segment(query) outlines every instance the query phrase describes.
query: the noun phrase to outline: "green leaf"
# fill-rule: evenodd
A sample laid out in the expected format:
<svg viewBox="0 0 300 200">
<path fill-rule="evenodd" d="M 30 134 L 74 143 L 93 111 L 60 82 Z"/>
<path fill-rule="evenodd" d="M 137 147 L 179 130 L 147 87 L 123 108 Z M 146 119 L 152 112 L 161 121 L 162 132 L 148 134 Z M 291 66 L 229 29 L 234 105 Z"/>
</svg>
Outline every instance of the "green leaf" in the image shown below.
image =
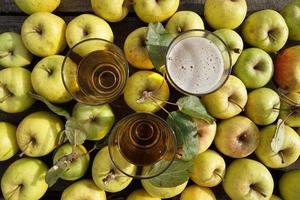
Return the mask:
<svg viewBox="0 0 300 200">
<path fill-rule="evenodd" d="M 66 123 L 65 126 L 65 133 L 69 141 L 72 145 L 79 145 L 84 143 L 84 142 L 87 138 L 87 134 L 84 128 L 73 118 L 69 118 Z"/>
<path fill-rule="evenodd" d="M 277 124 L 275 131 L 274 137 L 272 139 L 271 144 L 271 148 L 274 153 L 278 153 L 282 148 L 284 141 L 285 132 L 285 128 L 284 121 L 282 119 L 278 119 Z"/>
<path fill-rule="evenodd" d="M 176 111 L 170 113 L 167 119 L 167 122 L 169 125 L 173 130 L 176 136 L 177 142 L 177 148 L 183 150 L 182 157 L 181 159 L 185 161 L 189 161 L 193 159 L 198 155 L 199 149 L 199 141 L 196 124 L 192 121 L 191 117 L 180 112 Z"/>
<path fill-rule="evenodd" d="M 173 37 L 170 33 L 166 32 L 162 24 L 160 23 L 149 23 L 146 39 L 147 41 L 146 43 L 149 56 L 152 62 L 152 63 L 157 70 L 159 70 L 161 66 L 165 65 L 165 58 L 167 53 L 168 47 L 171 42 L 173 38 Z"/>
<path fill-rule="evenodd" d="M 58 115 L 65 117 L 67 119 L 71 118 L 70 117 L 70 114 L 64 109 L 55 105 L 52 104 L 47 100 L 43 97 L 37 94 L 29 92 L 28 95 L 34 99 L 41 101 L 46 104 L 46 105 L 50 110 Z"/>
<path fill-rule="evenodd" d="M 180 111 L 192 117 L 203 119 L 205 121 L 209 123 L 213 123 L 215 120 L 212 116 L 208 114 L 206 109 L 198 97 L 194 96 L 183 96 L 185 97 L 181 97 L 176 103 L 178 106 Z"/>
<path fill-rule="evenodd" d="M 193 161 L 174 160 L 169 168 L 164 172 L 160 175 L 153 178 L 149 179 L 149 182 L 153 185 L 157 187 L 175 187 L 182 184 L 188 180 L 192 173 L 193 167 Z M 154 174 L 161 170 L 161 167 L 165 167 L 167 161 L 163 160 L 162 160 L 158 162 L 150 173 Z"/>
</svg>

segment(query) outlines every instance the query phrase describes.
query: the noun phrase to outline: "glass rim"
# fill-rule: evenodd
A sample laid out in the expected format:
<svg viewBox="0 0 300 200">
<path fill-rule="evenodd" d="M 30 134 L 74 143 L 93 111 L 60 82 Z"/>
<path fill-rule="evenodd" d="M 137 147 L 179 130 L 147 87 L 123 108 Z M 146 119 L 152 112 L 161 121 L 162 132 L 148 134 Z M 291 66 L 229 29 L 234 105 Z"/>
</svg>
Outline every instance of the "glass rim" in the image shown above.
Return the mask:
<svg viewBox="0 0 300 200">
<path fill-rule="evenodd" d="M 73 47 L 69 48 L 69 49 L 64 58 L 62 65 L 61 72 L 61 76 L 63 84 L 67 92 L 72 98 L 73 99 L 78 102 L 87 105 L 95 106 L 97 105 L 101 105 L 113 102 L 115 100 L 120 97 L 123 93 L 126 86 L 127 81 L 129 77 L 129 65 L 125 55 L 121 48 L 117 45 L 112 42 L 105 39 L 99 38 L 90 38 L 82 40 L 80 42 L 76 43 Z M 113 46 L 117 49 L 124 60 L 125 62 L 125 70 L 126 74 L 125 79 L 125 83 L 121 89 L 121 91 L 119 94 L 112 98 L 108 101 L 103 103 L 98 102 L 92 103 L 94 102 L 87 102 L 83 101 L 73 94 L 68 87 L 64 77 L 64 72 L 65 64 L 71 53 L 74 48 L 84 43 L 90 41 L 99 41 L 104 42 Z M 94 51 L 90 52 L 91 53 Z"/>
<path fill-rule="evenodd" d="M 232 71 L 232 59 L 230 54 L 230 50 L 226 43 L 216 34 L 210 31 L 203 29 L 190 29 L 182 32 L 173 38 L 167 49 L 167 53 L 165 57 L 165 63 L 166 73 L 167 77 L 171 83 L 175 88 L 175 89 L 183 94 L 188 95 L 202 96 L 213 93 L 214 92 L 222 87 L 228 79 Z M 184 90 L 179 87 L 175 82 L 169 75 L 168 67 L 167 62 L 167 57 L 170 51 L 172 46 L 175 42 L 177 40 L 181 37 L 190 32 L 203 32 L 207 34 L 213 35 L 215 37 L 224 45 L 229 56 L 229 68 L 223 71 L 226 71 L 226 77 L 221 84 L 211 91 L 204 93 L 192 93 Z"/>
</svg>

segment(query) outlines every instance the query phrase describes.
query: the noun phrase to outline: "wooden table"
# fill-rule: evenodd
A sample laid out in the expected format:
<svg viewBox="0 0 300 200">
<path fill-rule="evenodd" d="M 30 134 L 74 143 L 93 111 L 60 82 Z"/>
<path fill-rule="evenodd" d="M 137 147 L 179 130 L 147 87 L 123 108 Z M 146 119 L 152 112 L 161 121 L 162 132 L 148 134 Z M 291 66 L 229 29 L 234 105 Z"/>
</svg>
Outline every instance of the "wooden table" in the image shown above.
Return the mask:
<svg viewBox="0 0 300 200">
<path fill-rule="evenodd" d="M 21 12 L 16 6 L 12 0 L 0 0 L 0 33 L 9 31 L 20 32 L 21 26 L 27 15 Z M 58 9 L 54 13 L 62 17 L 67 22 L 68 22 L 75 17 L 83 13 L 93 13 L 90 4 L 90 0 L 62 0 L 62 2 Z M 122 22 L 114 23 L 110 23 L 110 24 L 115 35 L 115 43 L 121 47 L 122 47 L 125 40 L 128 34 L 137 28 L 143 26 L 148 26 L 139 20 L 132 10 L 127 17 Z M 248 4 L 248 12 L 251 13 L 255 11 L 269 8 L 267 9 L 281 10 L 283 7 L 289 0 L 247 0 Z M 8 114 L 0 111 L 0 121 L 6 121 L 17 125 L 24 117 L 30 113 L 41 110 L 47 110 L 46 106 L 39 102 L 36 102 L 31 108 L 24 112 L 16 114 Z M 50 188 L 42 199 L 49 200 L 56 200 L 60 199 L 60 196 L 63 189 L 68 186 L 71 182 L 63 181 L 59 180 L 52 188 Z M 181 0 L 179 10 L 190 10 L 199 13 L 201 16 L 203 13 L 203 8 L 204 0 Z M 113 109 L 116 114 L 117 120 L 132 112 L 125 104 L 122 97 L 112 104 Z M 123 191 L 119 193 L 107 195 L 109 200 L 125 200 L 127 195 L 135 188 L 141 187 L 140 182 L 138 181 L 133 181 L 130 186 Z M 274 170 L 270 169 L 271 172 L 275 181 L 275 188 L 274 193 L 278 194 L 278 180 L 283 172 L 295 168 L 300 168 L 300 159 L 296 163 L 287 168 L 280 170 Z M 230 199 L 223 190 L 221 186 L 213 188 L 213 189 L 218 200 L 225 200 Z M 16 156 L 6 162 L 0 162 L 0 178 L 9 164 L 19 158 Z M 51 166 L 51 154 L 40 159 L 45 161 L 48 166 Z M 63 105 L 67 110 L 71 110 L 75 102 Z M 32 65 L 28 68 L 32 69 L 35 64 L 39 59 L 35 58 Z M 225 158 L 227 166 L 231 162 L 231 158 Z M 89 172 L 86 176 L 86 178 L 91 178 L 90 169 Z M 156 114 L 165 116 L 164 112 L 159 112 Z M 167 107 L 168 110 L 175 109 L 171 107 Z M 0 200 L 3 200 L 1 193 L 0 194 Z M 250 158 L 256 158 L 253 154 Z M 173 89 L 172 92 L 177 93 Z M 175 197 L 174 200 L 179 198 Z"/>
</svg>

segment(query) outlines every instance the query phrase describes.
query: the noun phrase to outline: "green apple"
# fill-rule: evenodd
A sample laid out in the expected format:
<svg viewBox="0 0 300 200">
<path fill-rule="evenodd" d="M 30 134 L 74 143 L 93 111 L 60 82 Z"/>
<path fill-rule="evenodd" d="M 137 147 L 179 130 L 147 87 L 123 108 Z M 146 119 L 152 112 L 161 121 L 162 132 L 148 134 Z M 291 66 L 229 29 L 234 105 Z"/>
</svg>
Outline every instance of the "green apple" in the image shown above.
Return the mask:
<svg viewBox="0 0 300 200">
<path fill-rule="evenodd" d="M 255 199 L 264 200 L 269 200 L 272 194 L 274 186 L 272 175 L 264 165 L 254 160 L 243 158 L 245 159 L 237 159 L 232 162 L 227 169 L 223 183 L 223 187 L 225 191 L 232 200 L 257 200 Z"/>
<path fill-rule="evenodd" d="M 166 20 L 174 14 L 177 10 L 179 6 L 180 0 L 133 0 L 133 4 L 134 10 L 138 17 L 143 21 L 147 23 L 156 22 L 161 22 Z"/>
<path fill-rule="evenodd" d="M 295 170 L 291 170 L 283 174 L 279 181 L 279 189 L 280 193 L 284 200 L 293 200 L 300 199 L 300 192 L 299 194 L 300 188 L 299 182 L 300 178 L 300 169 L 293 169 Z"/>
<path fill-rule="evenodd" d="M 300 111 L 294 106 L 300 105 L 300 95 L 299 93 L 291 92 L 293 93 L 289 93 L 284 97 L 282 97 L 281 102 L 279 117 L 285 121 L 285 124 L 291 127 L 300 127 Z"/>
<path fill-rule="evenodd" d="M 38 12 L 53 12 L 60 4 L 61 0 L 46 0 L 48 1 L 42 0 L 14 0 L 17 6 L 24 12 L 30 15 L 31 14 Z"/>
<path fill-rule="evenodd" d="M 265 165 L 271 168 L 281 168 L 286 167 L 297 161 L 298 158 L 300 154 L 300 137 L 293 129 L 288 126 L 285 125 L 284 129 L 284 133 L 283 142 L 279 151 L 280 152 L 274 152 L 271 147 L 271 143 L 275 133 L 276 127 L 276 125 L 270 125 L 268 126 L 263 128 L 260 132 L 261 137 L 260 139 L 260 143 L 255 152 L 259 160 Z"/>
<path fill-rule="evenodd" d="M 118 22 L 124 19 L 127 15 L 129 11 L 130 3 L 130 1 L 128 0 L 91 0 L 91 2 L 92 8 L 95 13 L 95 14 L 99 16 L 107 21 L 112 22 Z"/>
<path fill-rule="evenodd" d="M 236 32 L 230 29 L 220 29 L 213 32 L 214 33 L 221 38 L 224 43 L 226 44 L 229 49 L 231 58 L 232 66 L 234 65 L 242 52 L 244 46 L 243 41 L 240 35 Z M 216 39 L 215 41 L 217 41 Z"/>
<path fill-rule="evenodd" d="M 186 187 L 188 183 L 188 181 L 187 181 L 180 185 L 173 187 L 158 187 L 151 184 L 151 182 L 149 182 L 149 179 L 142 179 L 141 181 L 142 185 L 147 192 L 148 193 L 153 196 L 156 197 L 163 199 L 170 198 L 174 197 L 181 193 Z"/>
<path fill-rule="evenodd" d="M 264 51 L 264 50 L 257 48 L 249 48 L 244 50 L 243 50 L 233 69 L 233 73 L 239 78 L 242 80 L 246 87 L 252 89 L 262 87 L 266 85 L 271 79 L 273 75 L 274 71 L 274 67 L 272 59 L 269 54 Z"/>
<path fill-rule="evenodd" d="M 166 25 L 166 31 L 170 33 L 175 36 L 185 31 L 193 29 L 205 29 L 204 26 L 204 24 L 202 18 L 196 13 L 192 11 L 178 11 L 169 19 Z"/>
<path fill-rule="evenodd" d="M 272 195 L 270 199 L 268 200 L 282 200 L 282 199 L 275 195 Z"/>
<path fill-rule="evenodd" d="M 95 183 L 99 188 L 108 192 L 118 192 L 124 189 L 131 183 L 132 180 L 133 179 L 125 175 L 115 167 L 111 160 L 109 153 L 108 147 L 107 146 L 103 148 L 96 154 L 96 155 L 93 162 L 92 169 L 92 176 Z M 120 158 L 115 158 L 120 160 L 122 161 L 118 163 L 124 163 L 120 165 L 125 172 L 129 174 L 134 174 L 135 170 L 136 170 L 135 166 L 128 163 L 123 157 L 118 157 Z"/>
<path fill-rule="evenodd" d="M 16 113 L 21 112 L 29 108 L 36 101 L 30 97 L 27 93 L 33 91 L 30 78 L 30 73 L 27 69 L 21 68 L 7 68 L 0 71 L 0 110 L 9 113 Z"/>
<path fill-rule="evenodd" d="M 61 52 L 65 49 L 66 45 L 65 35 L 66 25 L 65 21 L 60 17 L 50 13 L 46 12 L 39 12 L 31 15 L 25 20 L 22 26 L 21 33 L 22 39 L 27 49 L 33 54 L 37 56 L 44 57 L 57 54 Z"/>
<path fill-rule="evenodd" d="M 278 94 L 273 90 L 269 88 L 259 88 L 254 90 L 248 94 L 248 100 L 245 108 L 245 112 L 246 116 L 250 118 L 255 124 L 260 125 L 267 125 L 273 123 L 277 118 L 279 114 L 280 102 L 280 98 Z"/>
<path fill-rule="evenodd" d="M 228 156 L 234 158 L 240 158 L 245 157 L 253 153 L 259 144 L 259 139 L 260 137 L 259 130 L 255 124 L 251 120 L 246 117 L 242 116 L 235 116 L 235 117 L 221 121 L 217 127 L 217 133 L 214 141 L 216 146 L 219 151 Z"/>
<path fill-rule="evenodd" d="M 150 71 L 138 71 L 129 77 L 124 93 L 124 97 L 125 101 L 129 107 L 135 111 L 140 112 L 149 112 L 153 113 L 157 111 L 166 104 L 166 100 L 167 102 L 170 94 L 168 85 L 164 77 L 157 73 Z"/>
<path fill-rule="evenodd" d="M 202 153 L 201 153 L 195 158 L 191 178 L 197 185 L 207 187 L 213 187 L 219 184 L 222 180 L 225 174 L 225 162 L 221 155 L 220 155 L 216 152 L 212 150 L 209 149 Z"/>
<path fill-rule="evenodd" d="M 246 0 L 206 0 L 204 4 L 204 15 L 207 22 L 213 29 L 220 29 L 224 28 L 229 29 L 235 29 L 241 24 L 245 18 L 247 13 L 247 5 Z"/>
<path fill-rule="evenodd" d="M 246 105 L 247 99 L 247 91 L 245 86 L 241 80 L 234 76 L 230 75 L 228 79 L 222 87 L 216 91 L 210 94 L 203 96 L 202 99 L 209 113 L 213 116 L 220 119 L 225 119 L 230 118 L 238 114 L 243 111 L 244 106 Z"/>
<path fill-rule="evenodd" d="M 193 121 L 196 125 L 199 138 L 199 153 L 201 153 L 205 151 L 209 148 L 213 141 L 216 133 L 216 130 L 217 126 L 215 121 L 212 123 L 211 124 L 201 119 L 197 118 L 192 118 Z"/>
<path fill-rule="evenodd" d="M 106 195 L 104 191 L 97 187 L 93 181 L 89 179 L 83 179 L 73 183 L 65 189 L 64 190 L 61 197 L 61 200 L 81 200 L 85 199 L 92 200 L 106 200 Z"/>
<path fill-rule="evenodd" d="M 0 139 L 1 137 L 0 144 L 1 148 L 0 149 L 0 161 L 4 161 L 9 159 L 17 153 L 19 149 L 16 140 L 16 127 L 13 125 L 7 122 L 0 122 Z"/>
<path fill-rule="evenodd" d="M 22 67 L 26 66 L 30 64 L 32 60 L 32 56 L 30 52 L 27 50 L 22 41 L 20 34 L 12 32 L 7 32 L 0 34 L 0 66 L 5 67 Z"/>
<path fill-rule="evenodd" d="M 48 168 L 43 162 L 37 159 L 31 158 L 22 158 L 12 163 L 6 170 L 3 175 L 1 179 L 1 190 L 4 198 L 11 200 L 39 200 L 46 193 L 48 186 L 45 180 L 45 178 Z"/>
<path fill-rule="evenodd" d="M 300 0 L 292 0 L 281 10 L 281 14 L 285 20 L 289 29 L 289 39 L 291 40 L 300 41 Z"/>
<path fill-rule="evenodd" d="M 105 104 L 96 106 L 85 105 L 80 103 L 78 103 L 73 107 L 72 117 L 74 117 L 76 121 L 80 123 L 86 131 L 87 133 L 87 139 L 90 140 L 99 140 L 105 137 L 110 131 L 114 123 L 115 119 L 115 117 L 112 109 L 109 104 Z"/>
<path fill-rule="evenodd" d="M 39 111 L 28 115 L 21 121 L 17 128 L 16 134 L 17 142 L 22 152 L 26 155 L 32 157 L 38 157 L 46 155 L 53 151 L 57 144 L 58 140 L 58 134 L 62 131 L 64 127 L 62 122 L 60 118 L 52 113 L 43 111 Z"/>
<path fill-rule="evenodd" d="M 149 194 L 143 189 L 138 189 L 129 194 L 129 196 L 125 199 L 128 200 L 161 200 L 161 198 L 155 197 L 154 197 Z"/>
<path fill-rule="evenodd" d="M 285 44 L 288 38 L 289 31 L 287 26 L 282 16 L 276 11 L 267 9 L 268 10 L 263 10 L 252 13 L 244 22 L 242 28 L 242 35 L 244 40 L 249 44 L 253 46 L 264 50 L 267 52 L 276 52 L 280 50 Z"/>
<path fill-rule="evenodd" d="M 44 58 L 37 63 L 32 71 L 31 76 L 31 80 L 34 91 L 38 94 L 42 96 L 49 101 L 53 103 L 64 103 L 69 101 L 72 99 L 71 97 L 66 90 L 64 85 L 62 81 L 61 71 L 62 65 L 64 58 L 64 56 L 58 55 L 52 55 L 54 56 L 49 56 Z"/>
<path fill-rule="evenodd" d="M 180 200 L 212 200 L 216 200 L 216 198 L 212 190 L 208 188 L 204 187 L 202 187 L 195 185 L 191 185 L 187 187 L 186 187 L 184 191 L 182 193 L 180 197 Z"/>
</svg>

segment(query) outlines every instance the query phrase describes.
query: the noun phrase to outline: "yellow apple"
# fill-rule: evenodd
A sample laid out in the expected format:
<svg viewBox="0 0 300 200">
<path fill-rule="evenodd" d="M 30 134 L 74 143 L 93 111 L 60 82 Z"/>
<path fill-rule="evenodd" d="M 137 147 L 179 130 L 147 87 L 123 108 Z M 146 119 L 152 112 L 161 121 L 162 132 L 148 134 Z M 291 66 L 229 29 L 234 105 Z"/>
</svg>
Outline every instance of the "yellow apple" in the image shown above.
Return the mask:
<svg viewBox="0 0 300 200">
<path fill-rule="evenodd" d="M 143 189 L 138 189 L 136 190 L 129 194 L 129 195 L 126 200 L 161 200 L 161 198 L 155 197 L 154 197 L 149 194 Z"/>
<path fill-rule="evenodd" d="M 9 159 L 17 153 L 19 149 L 17 144 L 16 137 L 16 127 L 13 125 L 7 122 L 0 122 L 0 139 L 1 137 L 0 144 L 1 148 L 0 149 L 0 161 L 8 160 Z"/>
<path fill-rule="evenodd" d="M 182 193 L 180 197 L 180 200 L 216 200 L 216 198 L 212 190 L 208 188 L 202 187 L 195 185 L 190 185 L 192 186 L 188 186 Z"/>
<path fill-rule="evenodd" d="M 37 12 L 53 12 L 60 4 L 61 0 L 23 0 L 15 0 L 16 5 L 24 12 L 30 15 L 31 14 Z"/>
</svg>

